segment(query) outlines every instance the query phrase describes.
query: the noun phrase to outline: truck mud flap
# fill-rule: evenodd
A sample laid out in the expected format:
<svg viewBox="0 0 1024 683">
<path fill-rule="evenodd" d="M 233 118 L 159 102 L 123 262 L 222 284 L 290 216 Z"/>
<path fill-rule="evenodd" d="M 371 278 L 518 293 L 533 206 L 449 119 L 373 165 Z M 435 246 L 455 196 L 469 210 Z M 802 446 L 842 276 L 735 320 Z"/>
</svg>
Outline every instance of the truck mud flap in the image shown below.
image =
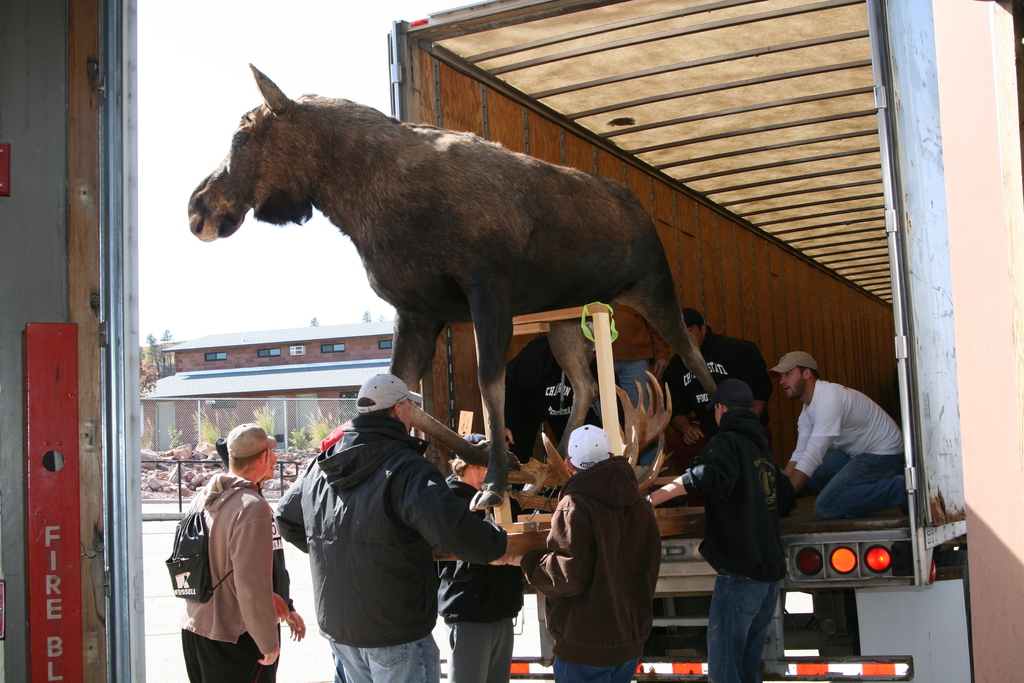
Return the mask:
<svg viewBox="0 0 1024 683">
<path fill-rule="evenodd" d="M 854 681 L 909 681 L 913 679 L 913 663 L 912 657 L 805 657 L 762 661 L 762 674 L 764 682 L 775 681 L 831 681 L 835 682 Z M 665 658 L 641 659 L 633 681 L 684 681 L 707 682 L 707 662 L 682 662 Z M 552 669 L 536 658 L 514 658 L 511 668 L 511 680 L 554 680 Z"/>
</svg>

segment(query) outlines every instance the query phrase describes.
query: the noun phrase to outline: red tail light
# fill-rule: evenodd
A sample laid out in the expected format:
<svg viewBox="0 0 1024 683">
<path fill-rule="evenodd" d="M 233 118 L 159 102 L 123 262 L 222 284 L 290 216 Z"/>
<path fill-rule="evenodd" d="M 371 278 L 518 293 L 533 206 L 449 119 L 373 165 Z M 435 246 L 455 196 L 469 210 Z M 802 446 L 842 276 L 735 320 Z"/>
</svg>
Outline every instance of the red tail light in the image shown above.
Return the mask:
<svg viewBox="0 0 1024 683">
<path fill-rule="evenodd" d="M 809 576 L 816 574 L 821 571 L 823 564 L 822 556 L 815 548 L 804 548 L 798 554 L 796 560 L 799 570 L 804 574 Z"/>
<path fill-rule="evenodd" d="M 885 572 L 891 565 L 891 554 L 887 548 L 880 546 L 873 546 L 866 552 L 864 560 L 869 569 L 874 572 L 879 573 Z"/>
<path fill-rule="evenodd" d="M 830 558 L 831 567 L 838 573 L 846 574 L 851 572 L 856 568 L 857 562 L 857 557 L 852 549 L 845 547 L 839 547 L 832 552 Z"/>
</svg>

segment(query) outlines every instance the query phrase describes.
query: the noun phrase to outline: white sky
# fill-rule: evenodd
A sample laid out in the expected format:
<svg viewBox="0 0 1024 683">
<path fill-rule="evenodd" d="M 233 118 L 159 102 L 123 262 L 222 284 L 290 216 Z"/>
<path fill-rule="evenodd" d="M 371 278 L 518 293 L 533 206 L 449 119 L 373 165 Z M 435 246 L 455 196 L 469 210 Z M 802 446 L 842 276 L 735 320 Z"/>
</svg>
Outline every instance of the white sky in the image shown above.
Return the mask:
<svg viewBox="0 0 1024 683">
<path fill-rule="evenodd" d="M 393 20 L 413 21 L 466 3 L 459 0 L 389 0 L 368 3 L 351 0 L 249 0 L 243 3 L 220 0 L 139 1 L 138 8 L 139 219 L 140 341 L 169 329 L 177 341 L 217 333 L 307 326 L 314 316 L 323 324 L 358 323 L 367 309 L 375 320 L 393 318 L 393 308 L 373 294 L 352 243 L 317 212 L 307 224 L 279 227 L 256 222 L 250 214 L 236 235 L 211 243 L 202 243 L 188 231 L 187 204 L 192 191 L 223 159 L 241 115 L 262 102 L 247 64 L 252 62 L 293 98 L 308 93 L 351 99 L 391 114 L 387 38 Z"/>
</svg>

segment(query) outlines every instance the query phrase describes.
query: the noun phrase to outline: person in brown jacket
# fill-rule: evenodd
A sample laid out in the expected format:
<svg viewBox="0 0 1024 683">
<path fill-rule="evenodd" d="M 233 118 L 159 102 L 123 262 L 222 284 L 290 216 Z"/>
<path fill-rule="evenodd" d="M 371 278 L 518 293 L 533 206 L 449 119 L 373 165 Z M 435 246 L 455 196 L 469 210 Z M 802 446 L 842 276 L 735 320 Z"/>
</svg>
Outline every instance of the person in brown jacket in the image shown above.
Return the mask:
<svg viewBox="0 0 1024 683">
<path fill-rule="evenodd" d="M 607 434 L 599 428 L 587 424 L 571 433 L 566 463 L 573 475 L 563 486 L 547 540 L 547 550 L 530 550 L 519 560 L 528 582 L 546 596 L 546 620 L 553 642 L 555 680 L 564 683 L 580 681 L 610 683 L 625 683 L 631 680 L 652 627 L 654 594 L 661 557 L 660 536 L 652 507 L 639 492 L 633 470 L 625 458 L 611 456 Z"/>
<path fill-rule="evenodd" d="M 229 473 L 217 473 L 194 501 L 190 511 L 204 510 L 208 531 L 208 554 L 214 591 L 207 603 L 188 602 L 182 618 L 182 641 L 187 673 L 191 683 L 245 683 L 275 681 L 275 664 L 280 651 L 280 638 L 273 591 L 273 511 L 259 493 L 259 484 L 274 476 L 276 441 L 256 424 L 246 424 L 235 428 L 228 437 Z"/>
</svg>

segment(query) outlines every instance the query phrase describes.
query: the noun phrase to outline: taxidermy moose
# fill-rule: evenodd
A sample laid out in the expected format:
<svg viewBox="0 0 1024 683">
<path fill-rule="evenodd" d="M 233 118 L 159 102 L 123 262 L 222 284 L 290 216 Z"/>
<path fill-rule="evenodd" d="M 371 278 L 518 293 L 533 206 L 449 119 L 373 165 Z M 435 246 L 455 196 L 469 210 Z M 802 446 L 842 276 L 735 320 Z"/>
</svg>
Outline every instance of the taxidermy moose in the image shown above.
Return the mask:
<svg viewBox="0 0 1024 683">
<path fill-rule="evenodd" d="M 292 100 L 255 67 L 251 67 L 264 103 L 243 116 L 225 161 L 195 189 L 189 203 L 190 229 L 201 241 L 232 236 L 251 208 L 257 220 L 279 225 L 306 222 L 316 207 L 356 245 L 374 291 L 396 308 L 391 372 L 415 388 L 430 365 L 437 337 L 447 323 L 474 322 L 477 337 L 478 375 L 485 413 L 488 474 L 472 505 L 477 509 L 501 504 L 508 483 L 509 456 L 504 447 L 504 365 L 512 333 L 512 316 L 584 305 L 596 301 L 630 305 L 659 330 L 710 393 L 715 386 L 694 341 L 684 326 L 665 252 L 651 220 L 632 191 L 616 181 L 513 152 L 471 134 L 400 122 L 373 109 L 350 101 L 309 95 Z M 576 325 L 552 325 L 550 346 L 579 394 L 567 430 L 579 426 L 598 389 L 586 366 L 585 341 Z M 462 455 L 468 444 L 417 408 L 412 425 Z M 479 462 L 479 451 L 468 455 Z"/>
</svg>

